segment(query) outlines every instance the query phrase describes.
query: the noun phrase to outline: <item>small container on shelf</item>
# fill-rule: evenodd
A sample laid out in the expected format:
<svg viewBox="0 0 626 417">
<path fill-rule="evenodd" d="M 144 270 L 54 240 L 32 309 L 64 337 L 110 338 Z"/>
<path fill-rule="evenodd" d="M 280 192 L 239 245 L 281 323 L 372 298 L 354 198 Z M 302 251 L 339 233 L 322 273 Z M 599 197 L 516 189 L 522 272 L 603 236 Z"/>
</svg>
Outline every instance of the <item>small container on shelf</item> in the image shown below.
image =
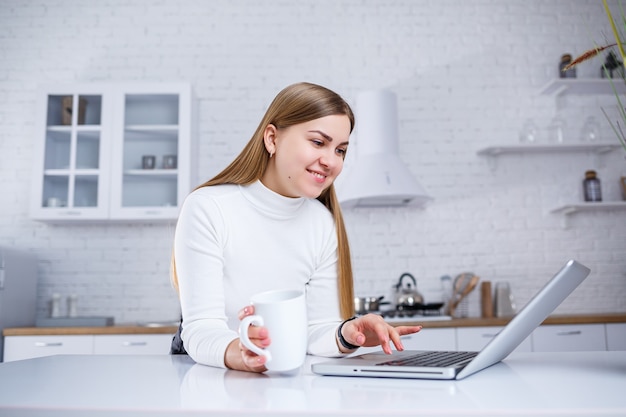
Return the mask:
<svg viewBox="0 0 626 417">
<path fill-rule="evenodd" d="M 53 293 L 49 303 L 50 308 L 49 315 L 52 318 L 60 317 L 61 316 L 60 309 L 60 302 L 61 298 L 60 294 L 56 293 Z"/>
<path fill-rule="evenodd" d="M 583 184 L 584 200 L 587 202 L 602 202 L 601 185 L 600 179 L 597 176 L 596 171 L 592 170 L 585 171 L 585 179 L 583 180 Z"/>
<path fill-rule="evenodd" d="M 619 61 L 617 57 L 613 51 L 610 51 L 607 55 L 604 63 L 600 68 L 601 78 L 625 78 L 623 62 Z"/>
<path fill-rule="evenodd" d="M 176 169 L 177 167 L 177 156 L 175 155 L 164 155 L 163 157 L 163 161 L 162 165 L 164 169 Z"/>
<path fill-rule="evenodd" d="M 156 164 L 156 157 L 152 155 L 143 155 L 142 158 L 142 169 L 154 169 Z"/>
<path fill-rule="evenodd" d="M 576 78 L 576 67 L 571 68 L 564 70 L 572 61 L 572 55 L 568 53 L 562 55 L 559 65 L 559 74 L 560 78 Z"/>
<path fill-rule="evenodd" d="M 77 309 L 77 305 L 78 297 L 76 294 L 72 294 L 67 297 L 67 316 L 70 317 L 76 317 L 78 316 Z"/>
</svg>

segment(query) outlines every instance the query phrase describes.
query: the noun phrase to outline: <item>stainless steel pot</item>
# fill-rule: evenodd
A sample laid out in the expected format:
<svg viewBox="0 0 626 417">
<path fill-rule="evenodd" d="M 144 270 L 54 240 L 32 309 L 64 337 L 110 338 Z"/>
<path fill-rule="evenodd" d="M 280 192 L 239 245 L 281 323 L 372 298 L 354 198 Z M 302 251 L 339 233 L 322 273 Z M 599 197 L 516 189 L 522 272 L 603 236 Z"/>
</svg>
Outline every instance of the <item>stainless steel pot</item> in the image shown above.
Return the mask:
<svg viewBox="0 0 626 417">
<path fill-rule="evenodd" d="M 389 304 L 389 302 L 382 302 L 384 296 L 378 297 L 354 297 L 355 314 L 365 314 L 380 311 L 380 306 L 383 304 Z"/>
</svg>

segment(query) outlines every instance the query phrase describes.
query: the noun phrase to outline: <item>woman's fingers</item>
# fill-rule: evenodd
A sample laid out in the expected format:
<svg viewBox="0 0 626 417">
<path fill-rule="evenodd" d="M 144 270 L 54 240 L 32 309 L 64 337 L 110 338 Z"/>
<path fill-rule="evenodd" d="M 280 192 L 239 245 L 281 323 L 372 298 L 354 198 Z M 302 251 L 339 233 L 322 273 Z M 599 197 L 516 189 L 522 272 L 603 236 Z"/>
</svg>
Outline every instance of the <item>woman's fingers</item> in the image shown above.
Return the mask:
<svg viewBox="0 0 626 417">
<path fill-rule="evenodd" d="M 248 331 L 248 335 L 251 341 L 260 348 L 264 348 L 270 345 L 271 342 L 267 328 L 260 326 L 249 326 Z"/>
<path fill-rule="evenodd" d="M 241 357 L 244 365 L 247 369 L 256 372 L 262 372 L 266 370 L 265 365 L 266 361 L 266 357 L 262 355 L 259 355 L 249 349 L 240 342 L 239 343 L 239 348 L 241 353 Z M 248 331 L 248 337 L 253 344 L 261 348 L 266 348 L 271 342 L 268 331 L 265 327 L 259 326 L 249 326 Z"/>
<path fill-rule="evenodd" d="M 254 306 L 250 305 L 245 307 L 238 312 L 238 319 L 241 320 L 245 317 L 249 316 L 254 314 Z"/>
<path fill-rule="evenodd" d="M 380 345 L 383 351 L 388 354 L 392 354 L 391 341 L 398 351 L 404 350 L 400 336 L 415 333 L 421 330 L 422 326 L 404 326 L 394 327 L 385 322 L 380 315 L 369 314 L 345 323 L 342 333 L 349 342 L 360 346 L 364 346 L 368 347 Z"/>
<path fill-rule="evenodd" d="M 413 334 L 418 332 L 422 329 L 422 325 L 417 325 L 415 326 L 399 326 L 395 327 L 395 329 L 398 333 L 400 336 L 409 334 Z"/>
<path fill-rule="evenodd" d="M 397 350 L 400 351 L 405 350 L 401 340 L 401 335 L 413 334 L 419 332 L 422 328 L 422 326 L 400 326 L 398 327 L 391 327 L 394 329 L 389 333 L 392 341 L 396 347 Z"/>
<path fill-rule="evenodd" d="M 244 346 L 240 342 L 240 348 L 243 362 L 246 367 L 253 371 L 258 372 L 263 372 L 265 369 L 265 364 L 266 360 L 265 356 L 259 355 L 251 351 Z"/>
<path fill-rule="evenodd" d="M 263 372 L 266 370 L 265 365 L 266 360 L 265 356 L 256 354 L 245 346 L 239 341 L 238 345 L 242 364 L 245 370 L 256 372 Z M 271 342 L 267 328 L 260 326 L 250 325 L 247 330 L 248 334 L 248 337 L 252 343 L 262 349 L 267 347 Z M 241 320 L 255 313 L 254 306 L 250 305 L 245 307 L 238 312 L 238 318 Z"/>
</svg>

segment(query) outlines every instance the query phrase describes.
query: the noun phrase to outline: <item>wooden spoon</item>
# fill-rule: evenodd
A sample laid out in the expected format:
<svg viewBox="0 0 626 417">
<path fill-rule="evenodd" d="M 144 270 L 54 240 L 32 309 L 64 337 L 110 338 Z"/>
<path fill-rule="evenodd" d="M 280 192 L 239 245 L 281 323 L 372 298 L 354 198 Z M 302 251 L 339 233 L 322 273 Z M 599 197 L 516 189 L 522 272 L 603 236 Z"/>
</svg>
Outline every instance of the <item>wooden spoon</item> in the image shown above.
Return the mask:
<svg viewBox="0 0 626 417">
<path fill-rule="evenodd" d="M 470 279 L 465 279 L 465 276 L 460 276 L 459 282 L 455 283 L 455 297 L 452 301 L 450 305 L 450 309 L 449 314 L 452 316 L 454 312 L 460 303 L 477 285 L 480 278 L 476 275 L 472 275 Z M 461 285 L 461 282 L 465 283 L 466 285 Z"/>
</svg>

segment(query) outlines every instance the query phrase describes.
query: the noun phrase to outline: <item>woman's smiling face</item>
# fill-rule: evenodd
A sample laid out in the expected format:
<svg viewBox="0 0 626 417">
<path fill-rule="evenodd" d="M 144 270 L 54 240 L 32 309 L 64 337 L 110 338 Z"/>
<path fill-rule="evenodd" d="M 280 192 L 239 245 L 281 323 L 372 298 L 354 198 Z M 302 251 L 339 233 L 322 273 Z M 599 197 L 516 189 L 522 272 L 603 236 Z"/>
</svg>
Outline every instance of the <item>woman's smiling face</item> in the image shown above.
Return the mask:
<svg viewBox="0 0 626 417">
<path fill-rule="evenodd" d="M 264 136 L 266 148 L 272 156 L 261 180 L 265 186 L 284 196 L 291 197 L 298 197 L 317 198 L 323 190 L 329 187 L 342 170 L 349 139 L 351 126 L 349 118 L 344 115 L 331 115 L 278 130 L 274 125 L 267 125 Z"/>
</svg>

